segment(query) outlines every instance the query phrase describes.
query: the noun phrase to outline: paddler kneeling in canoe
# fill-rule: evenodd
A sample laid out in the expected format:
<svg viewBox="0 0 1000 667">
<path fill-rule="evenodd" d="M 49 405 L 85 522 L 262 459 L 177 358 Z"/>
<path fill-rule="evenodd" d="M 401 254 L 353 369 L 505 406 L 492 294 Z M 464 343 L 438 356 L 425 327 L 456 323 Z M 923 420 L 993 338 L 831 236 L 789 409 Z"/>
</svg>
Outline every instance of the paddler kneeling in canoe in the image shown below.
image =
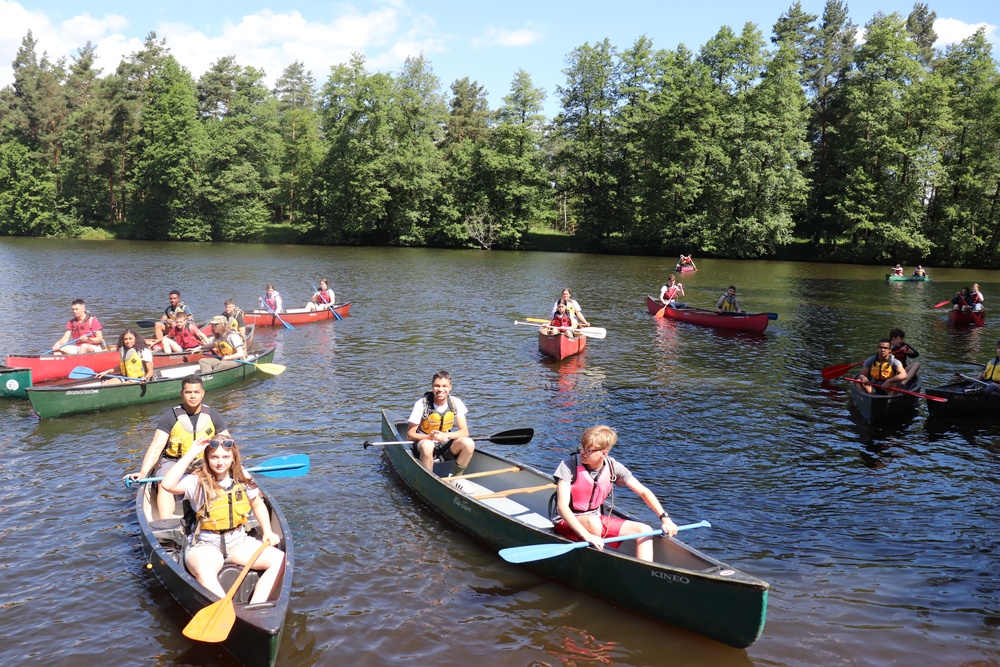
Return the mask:
<svg viewBox="0 0 1000 667">
<path fill-rule="evenodd" d="M 611 493 L 614 485 L 627 487 L 637 494 L 658 517 L 664 535 L 674 536 L 679 530 L 653 493 L 636 479 L 628 469 L 608 454 L 617 440 L 617 432 L 609 426 L 597 425 L 585 430 L 581 438 L 580 450 L 561 462 L 553 475 L 557 481 L 556 504 L 559 516 L 553 518 L 555 532 L 573 541 L 585 541 L 600 549 L 604 547 L 604 539 L 651 531 L 648 525 L 601 512 L 602 504 Z M 636 547 L 636 557 L 651 562 L 653 554 L 651 538 L 639 538 Z"/>
<path fill-rule="evenodd" d="M 894 387 L 898 387 L 909 379 L 907 372 L 902 363 L 892 355 L 891 339 L 885 338 L 878 341 L 877 354 L 867 359 L 863 364 L 862 370 L 857 379 L 861 380 L 863 390 L 868 393 L 873 393 L 877 389 L 884 393 L 889 393 Z"/>
</svg>

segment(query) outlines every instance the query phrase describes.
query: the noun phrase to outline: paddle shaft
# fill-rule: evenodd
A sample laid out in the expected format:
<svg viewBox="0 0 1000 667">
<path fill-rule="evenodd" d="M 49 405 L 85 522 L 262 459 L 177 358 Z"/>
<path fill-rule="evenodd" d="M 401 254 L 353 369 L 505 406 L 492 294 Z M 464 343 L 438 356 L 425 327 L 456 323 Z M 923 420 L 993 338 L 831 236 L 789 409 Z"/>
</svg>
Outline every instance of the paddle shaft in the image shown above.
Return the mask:
<svg viewBox="0 0 1000 667">
<path fill-rule="evenodd" d="M 553 327 L 559 330 L 567 330 L 571 331 L 575 334 L 579 334 L 589 338 L 602 339 L 606 338 L 607 330 L 599 327 Z M 515 320 L 515 324 L 519 324 L 529 326 L 539 327 L 547 326 L 547 322 L 543 324 L 538 322 L 524 321 L 524 322 Z M 529 320 L 538 318 L 528 318 Z"/>
<path fill-rule="evenodd" d="M 841 377 L 855 367 L 863 365 L 864 361 L 851 364 L 842 364 L 826 367 L 821 372 L 823 378 L 827 380 L 834 379 Z"/>
<path fill-rule="evenodd" d="M 339 321 L 343 321 L 343 318 L 336 310 L 332 301 L 329 305 L 329 309 L 333 314 L 334 318 Z M 315 294 L 318 295 L 320 292 L 315 285 L 310 285 L 313 289 Z"/>
<path fill-rule="evenodd" d="M 533 438 L 534 430 L 530 428 L 523 428 L 521 429 L 514 429 L 502 432 L 486 437 L 473 437 L 473 441 L 480 441 L 487 440 L 495 444 L 512 444 L 516 445 L 527 444 Z M 381 446 L 413 444 L 413 441 L 377 442 L 373 442 L 369 440 L 362 443 L 365 449 L 372 446 Z"/>
<path fill-rule="evenodd" d="M 261 302 L 265 307 L 278 321 L 282 323 L 285 328 L 294 330 L 294 326 L 288 323 L 281 318 L 275 310 L 271 308 L 267 302 L 266 297 L 261 298 Z"/>
<path fill-rule="evenodd" d="M 948 398 L 933 396 L 929 395 L 900 388 L 901 387 L 889 387 L 884 390 L 887 391 L 892 391 L 912 395 L 916 397 L 939 402 L 947 402 Z M 851 378 L 844 378 L 845 380 L 860 384 L 864 384 L 862 380 Z M 873 385 L 874 386 L 880 386 L 878 385 Z"/>
<path fill-rule="evenodd" d="M 270 465 L 265 463 L 254 467 L 248 468 L 246 472 L 255 473 L 259 473 L 268 477 L 267 473 L 308 467 L 308 463 L 300 463 L 278 464 Z M 133 483 L 135 484 L 157 482 L 162 481 L 164 477 L 149 477 L 136 480 L 128 480 L 125 485 L 130 487 Z"/>
<path fill-rule="evenodd" d="M 975 378 L 962 374 L 956 374 L 960 377 L 965 380 L 977 383 L 986 386 L 990 384 L 977 378 Z"/>
</svg>

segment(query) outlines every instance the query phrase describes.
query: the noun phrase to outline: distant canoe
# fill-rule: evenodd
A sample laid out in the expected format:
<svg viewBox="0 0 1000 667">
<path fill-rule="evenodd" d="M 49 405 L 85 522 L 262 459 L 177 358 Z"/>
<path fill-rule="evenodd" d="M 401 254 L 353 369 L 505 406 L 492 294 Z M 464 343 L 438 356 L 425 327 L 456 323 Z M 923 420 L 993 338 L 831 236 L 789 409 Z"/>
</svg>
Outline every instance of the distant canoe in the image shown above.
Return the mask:
<svg viewBox="0 0 1000 667">
<path fill-rule="evenodd" d="M 686 265 L 682 266 L 675 266 L 675 272 L 684 273 L 693 272 L 697 271 L 697 267 L 690 265 Z"/>
<path fill-rule="evenodd" d="M 970 325 L 979 324 L 979 321 L 985 323 L 985 310 L 974 313 L 970 311 L 958 310 L 952 310 L 948 311 L 948 319 L 951 324 L 956 325 Z M 978 315 L 981 319 L 977 322 L 976 315 Z"/>
<path fill-rule="evenodd" d="M 97 372 L 101 372 L 117 368 L 120 362 L 119 353 L 114 349 L 89 353 L 56 355 L 51 353 L 23 355 L 7 355 L 6 366 L 29 368 L 32 374 L 32 382 L 36 385 L 48 381 L 68 378 L 72 370 L 81 365 Z M 154 352 L 153 358 L 154 368 L 158 368 L 197 361 L 203 356 L 198 352 L 171 353 Z"/>
<path fill-rule="evenodd" d="M 924 282 L 932 280 L 929 275 L 921 276 L 905 276 L 886 274 L 886 282 Z"/>
<path fill-rule="evenodd" d="M 333 309 L 326 309 L 314 311 L 310 311 L 304 308 L 294 308 L 278 313 L 277 317 L 268 310 L 254 310 L 244 313 L 244 320 L 247 325 L 253 324 L 259 327 L 277 327 L 284 326 L 278 318 L 291 325 L 307 324 L 335 319 L 333 311 L 342 317 L 348 317 L 351 305 L 351 301 L 340 305 L 335 305 Z"/>
<path fill-rule="evenodd" d="M 547 356 L 560 360 L 579 353 L 586 347 L 586 336 L 580 334 L 576 335 L 571 339 L 562 334 L 551 335 L 546 335 L 539 331 L 538 336 L 538 346 L 540 351 Z"/>
<path fill-rule="evenodd" d="M 678 307 L 669 307 L 664 310 L 664 317 L 670 319 L 677 320 L 703 326 L 742 331 L 753 333 L 761 333 L 767 328 L 770 317 L 768 313 L 752 314 L 720 314 L 712 310 L 688 307 L 683 304 L 678 304 Z M 647 306 L 649 313 L 655 315 L 659 310 L 664 309 L 663 304 L 647 294 Z"/>
</svg>

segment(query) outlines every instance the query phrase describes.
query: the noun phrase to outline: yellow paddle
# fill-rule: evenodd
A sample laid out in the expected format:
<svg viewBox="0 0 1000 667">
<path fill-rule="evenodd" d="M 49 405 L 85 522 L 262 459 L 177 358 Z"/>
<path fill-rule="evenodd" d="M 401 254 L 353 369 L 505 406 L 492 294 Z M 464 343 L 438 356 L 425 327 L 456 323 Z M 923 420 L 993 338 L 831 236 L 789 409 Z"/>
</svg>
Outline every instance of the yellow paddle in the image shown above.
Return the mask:
<svg viewBox="0 0 1000 667">
<path fill-rule="evenodd" d="M 240 359 L 232 359 L 231 361 L 241 364 L 254 366 L 263 373 L 274 375 L 279 375 L 286 370 L 286 366 L 280 364 L 264 362 L 259 363 Z M 207 354 L 203 356 L 220 359 L 222 358 L 216 355 Z"/>
<path fill-rule="evenodd" d="M 183 634 L 190 639 L 203 642 L 214 643 L 222 642 L 228 637 L 236 619 L 236 614 L 233 599 L 243 581 L 258 558 L 267 547 L 267 543 L 262 543 L 245 566 L 229 590 L 224 598 L 207 606 L 198 612 L 183 630 Z"/>
</svg>

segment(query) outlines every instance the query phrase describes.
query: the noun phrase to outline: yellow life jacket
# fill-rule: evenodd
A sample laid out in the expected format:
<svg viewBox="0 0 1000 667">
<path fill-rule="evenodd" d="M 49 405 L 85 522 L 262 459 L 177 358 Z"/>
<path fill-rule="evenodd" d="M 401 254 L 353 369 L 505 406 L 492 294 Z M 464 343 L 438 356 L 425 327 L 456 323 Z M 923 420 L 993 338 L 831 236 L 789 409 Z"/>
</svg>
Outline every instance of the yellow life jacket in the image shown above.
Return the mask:
<svg viewBox="0 0 1000 667">
<path fill-rule="evenodd" d="M 883 381 L 892 377 L 896 374 L 892 363 L 893 359 L 891 358 L 885 362 L 879 362 L 877 359 L 872 362 L 869 372 L 870 380 L 875 381 Z"/>
<path fill-rule="evenodd" d="M 419 430 L 423 433 L 428 434 L 435 430 L 443 432 L 451 431 L 454 428 L 456 419 L 456 411 L 454 403 L 450 395 L 447 400 L 447 409 L 443 414 L 434 409 L 434 401 L 432 392 L 428 392 L 424 398 L 425 405 L 422 419 L 419 426 Z"/>
<path fill-rule="evenodd" d="M 240 308 L 236 307 L 232 315 L 228 316 L 224 314 L 223 316 L 227 318 L 228 322 L 229 328 L 237 332 L 239 328 L 239 320 L 236 318 L 242 318 L 245 314 Z"/>
<path fill-rule="evenodd" d="M 132 378 L 140 378 L 146 375 L 144 363 L 141 357 L 141 353 L 133 348 L 120 350 L 121 361 L 120 362 L 120 371 L 122 375 Z"/>
<path fill-rule="evenodd" d="M 234 483 L 229 490 L 219 489 L 211 502 L 204 504 L 198 514 L 200 521 L 200 529 L 212 531 L 228 531 L 245 524 L 251 511 L 251 506 L 245 485 Z"/>
<path fill-rule="evenodd" d="M 990 361 L 986 366 L 984 373 L 984 378 L 989 381 L 1000 382 L 1000 356 Z"/>
<path fill-rule="evenodd" d="M 733 304 L 734 297 L 727 297 L 723 301 L 721 309 L 722 311 L 735 312 L 736 310 Z"/>
<path fill-rule="evenodd" d="M 179 458 L 184 455 L 195 441 L 204 438 L 210 438 L 216 434 L 216 428 L 204 405 L 202 411 L 194 416 L 194 420 L 186 412 L 182 406 L 178 406 L 173 409 L 176 421 L 170 432 L 167 445 L 164 451 L 164 455 L 170 458 Z M 197 432 L 194 430 L 197 423 Z"/>
<path fill-rule="evenodd" d="M 241 338 L 241 344 L 245 344 L 245 340 L 242 335 L 235 331 L 227 332 L 226 336 L 216 342 L 216 347 L 218 348 L 219 354 L 223 356 L 233 354 L 236 352 L 236 348 L 229 342 L 229 337 L 234 333 Z"/>
</svg>

